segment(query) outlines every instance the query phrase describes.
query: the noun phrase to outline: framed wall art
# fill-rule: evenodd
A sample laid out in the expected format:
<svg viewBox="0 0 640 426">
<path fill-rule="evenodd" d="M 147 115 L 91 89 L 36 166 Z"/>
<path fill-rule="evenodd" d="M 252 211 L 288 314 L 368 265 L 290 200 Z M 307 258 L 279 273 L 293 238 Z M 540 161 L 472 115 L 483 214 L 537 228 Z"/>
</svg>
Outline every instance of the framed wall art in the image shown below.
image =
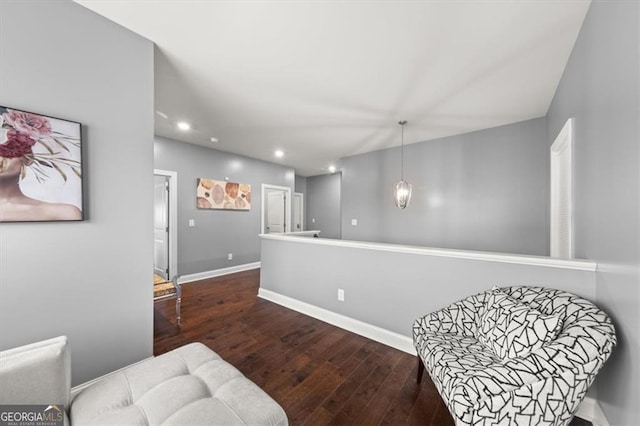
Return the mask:
<svg viewBox="0 0 640 426">
<path fill-rule="evenodd" d="M 0 105 L 0 222 L 75 221 L 83 220 L 82 162 L 81 123 L 20 110 Z"/>
<path fill-rule="evenodd" d="M 225 181 L 218 181 L 210 179 L 198 178 L 197 183 L 196 195 L 197 199 L 197 208 L 202 209 L 219 209 L 242 210 L 251 210 L 251 185 Z"/>
</svg>

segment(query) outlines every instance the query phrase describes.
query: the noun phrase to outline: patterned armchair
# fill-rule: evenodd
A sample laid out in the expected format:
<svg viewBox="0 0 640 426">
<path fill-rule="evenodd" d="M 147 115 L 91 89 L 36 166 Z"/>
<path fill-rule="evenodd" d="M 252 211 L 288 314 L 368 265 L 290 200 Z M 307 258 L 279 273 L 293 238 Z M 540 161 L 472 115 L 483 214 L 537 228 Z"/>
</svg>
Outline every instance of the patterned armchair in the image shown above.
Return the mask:
<svg viewBox="0 0 640 426">
<path fill-rule="evenodd" d="M 413 337 L 419 360 L 418 383 L 425 367 L 457 424 L 489 425 L 502 424 L 535 425 L 565 425 L 570 422 L 598 372 L 616 344 L 615 330 L 609 317 L 592 303 L 582 298 L 563 291 L 538 287 L 517 286 L 498 288 L 472 296 L 416 320 L 413 326 Z"/>
</svg>

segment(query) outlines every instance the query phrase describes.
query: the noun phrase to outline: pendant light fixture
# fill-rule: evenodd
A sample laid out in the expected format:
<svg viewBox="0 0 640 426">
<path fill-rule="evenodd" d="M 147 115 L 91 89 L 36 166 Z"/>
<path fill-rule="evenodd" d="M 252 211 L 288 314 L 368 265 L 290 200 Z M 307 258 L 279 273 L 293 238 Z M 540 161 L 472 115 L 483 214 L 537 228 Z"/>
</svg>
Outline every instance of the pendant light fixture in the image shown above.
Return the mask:
<svg viewBox="0 0 640 426">
<path fill-rule="evenodd" d="M 407 207 L 410 201 L 412 192 L 412 185 L 404 180 L 404 127 L 408 122 L 405 120 L 398 123 L 401 127 L 401 179 L 394 187 L 394 200 L 395 204 L 398 208 L 403 209 Z"/>
</svg>

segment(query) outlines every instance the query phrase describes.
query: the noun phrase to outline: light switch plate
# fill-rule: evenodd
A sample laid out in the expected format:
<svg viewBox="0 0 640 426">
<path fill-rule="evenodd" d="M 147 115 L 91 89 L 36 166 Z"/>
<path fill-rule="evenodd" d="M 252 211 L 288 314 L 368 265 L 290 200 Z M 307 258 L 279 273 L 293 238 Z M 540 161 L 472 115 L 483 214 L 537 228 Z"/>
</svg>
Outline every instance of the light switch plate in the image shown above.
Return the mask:
<svg viewBox="0 0 640 426">
<path fill-rule="evenodd" d="M 195 227 L 195 223 L 194 219 L 189 219 L 189 227 Z"/>
<path fill-rule="evenodd" d="M 358 224 L 358 220 L 356 219 L 352 219 L 351 221 L 351 225 L 353 226 L 357 226 Z"/>
</svg>

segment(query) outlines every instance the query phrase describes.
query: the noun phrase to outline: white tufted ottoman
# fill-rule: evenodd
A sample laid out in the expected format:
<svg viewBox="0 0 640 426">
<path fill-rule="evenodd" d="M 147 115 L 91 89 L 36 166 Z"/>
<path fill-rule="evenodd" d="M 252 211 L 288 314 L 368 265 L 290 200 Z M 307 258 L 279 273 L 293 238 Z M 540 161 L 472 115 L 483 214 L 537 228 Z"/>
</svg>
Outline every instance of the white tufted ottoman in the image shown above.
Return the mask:
<svg viewBox="0 0 640 426">
<path fill-rule="evenodd" d="M 104 379 L 79 393 L 71 404 L 70 416 L 72 425 L 206 425 L 287 425 L 288 421 L 284 410 L 262 390 L 203 344 L 193 343 L 128 368 Z"/>
</svg>

